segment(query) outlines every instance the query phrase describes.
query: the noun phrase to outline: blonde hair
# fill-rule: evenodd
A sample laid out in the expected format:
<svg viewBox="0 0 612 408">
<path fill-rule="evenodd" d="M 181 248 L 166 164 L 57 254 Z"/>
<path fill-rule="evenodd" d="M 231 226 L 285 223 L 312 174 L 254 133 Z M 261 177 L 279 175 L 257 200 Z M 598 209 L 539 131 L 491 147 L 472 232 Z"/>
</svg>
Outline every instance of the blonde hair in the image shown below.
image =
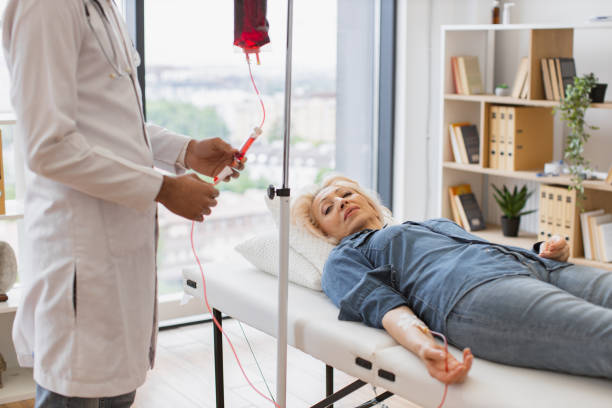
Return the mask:
<svg viewBox="0 0 612 408">
<path fill-rule="evenodd" d="M 298 196 L 292 205 L 291 212 L 292 223 L 305 229 L 312 234 L 334 245 L 338 244 L 339 240 L 329 236 L 321 230 L 312 210 L 312 204 L 316 196 L 324 189 L 330 186 L 346 187 L 352 189 L 358 194 L 364 197 L 370 206 L 376 211 L 378 219 L 384 224 L 389 222 L 392 218 L 391 211 L 382 204 L 377 194 L 360 186 L 356 181 L 340 175 L 333 175 L 328 177 L 319 185 L 310 186 L 302 193 Z"/>
</svg>

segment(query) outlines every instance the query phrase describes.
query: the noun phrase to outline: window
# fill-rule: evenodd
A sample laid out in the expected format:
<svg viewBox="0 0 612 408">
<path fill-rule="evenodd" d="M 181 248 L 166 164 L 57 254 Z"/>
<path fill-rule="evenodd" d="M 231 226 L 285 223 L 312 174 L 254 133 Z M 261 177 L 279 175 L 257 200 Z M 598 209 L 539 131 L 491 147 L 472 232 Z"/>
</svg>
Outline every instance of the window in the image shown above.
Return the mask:
<svg viewBox="0 0 612 408">
<path fill-rule="evenodd" d="M 0 113 L 3 113 L 12 111 L 9 98 L 10 86 L 10 81 L 7 67 L 4 58 L 3 49 L 0 45 L 0 109 Z M 5 8 L 9 0 L 0 0 L 0 18 L 3 18 Z M 0 22 L 0 28 L 2 25 Z"/>
<path fill-rule="evenodd" d="M 247 138 L 252 128 L 261 122 L 262 111 L 250 80 L 244 54 L 233 46 L 233 2 L 209 0 L 179 0 L 172 2 L 145 0 L 146 103 L 148 121 L 196 138 L 220 137 L 237 147 Z M 247 168 L 238 180 L 220 186 L 221 194 L 212 215 L 196 227 L 195 239 L 200 258 L 205 264 L 226 259 L 236 245 L 246 238 L 271 227 L 272 222 L 264 203 L 265 190 L 270 183 L 280 187 L 282 175 L 286 23 L 286 1 L 268 0 L 271 43 L 262 48 L 261 65 L 252 62 L 253 75 L 264 100 L 266 115 L 263 134 L 249 151 Z M 295 3 L 293 71 L 292 126 L 290 186 L 295 193 L 302 186 L 315 182 L 326 172 L 335 168 L 336 124 L 336 75 L 337 1 L 312 0 Z M 182 268 L 195 266 L 189 240 L 191 224 L 159 206 L 160 233 L 158 265 L 161 294 L 181 292 L 180 276 Z"/>
</svg>

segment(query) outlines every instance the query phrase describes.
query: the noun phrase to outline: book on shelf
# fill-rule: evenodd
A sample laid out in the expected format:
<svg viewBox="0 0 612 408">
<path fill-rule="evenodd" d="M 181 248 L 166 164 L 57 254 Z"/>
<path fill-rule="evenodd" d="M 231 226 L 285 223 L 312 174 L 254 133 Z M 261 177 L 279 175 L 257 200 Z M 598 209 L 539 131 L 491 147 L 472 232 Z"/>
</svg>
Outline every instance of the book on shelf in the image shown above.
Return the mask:
<svg viewBox="0 0 612 408">
<path fill-rule="evenodd" d="M 519 64 L 513 85 L 511 96 L 515 98 L 519 98 L 527 81 L 529 68 L 528 63 L 528 57 L 522 57 Z"/>
<path fill-rule="evenodd" d="M 606 223 L 598 225 L 598 236 L 599 240 L 598 245 L 600 249 L 600 253 L 601 257 L 600 261 L 605 262 L 612 262 L 612 223 Z"/>
<path fill-rule="evenodd" d="M 552 89 L 551 78 L 549 70 L 548 61 L 545 57 L 540 60 L 541 63 L 542 77 L 545 92 L 545 96 L 547 100 L 554 100 L 553 90 Z"/>
<path fill-rule="evenodd" d="M 497 169 L 504 169 L 505 163 L 506 145 L 505 147 L 506 127 L 506 122 L 507 106 L 497 106 L 498 112 L 498 124 L 497 122 L 498 130 L 497 138 L 498 140 L 498 154 Z"/>
<path fill-rule="evenodd" d="M 486 227 L 483 215 L 474 193 L 466 193 L 455 196 L 456 201 L 463 225 L 466 231 L 470 232 L 475 231 L 484 230 Z"/>
<path fill-rule="evenodd" d="M 530 83 L 528 74 L 527 76 L 526 74 L 522 89 L 519 96 L 520 99 L 528 99 L 529 95 L 529 89 Z"/>
<path fill-rule="evenodd" d="M 455 162 L 465 164 L 469 163 L 466 150 L 463 145 L 460 145 L 460 138 L 462 142 L 463 141 L 459 133 L 458 129 L 462 126 L 470 125 L 470 122 L 458 122 L 449 124 L 449 136 Z"/>
<path fill-rule="evenodd" d="M 565 96 L 565 92 L 563 84 L 563 79 L 561 70 L 560 66 L 560 62 L 559 58 L 553 58 L 556 70 L 556 74 L 558 83 L 560 98 L 560 100 L 564 100 Z"/>
<path fill-rule="evenodd" d="M 560 78 L 561 92 L 561 96 L 564 100 L 568 85 L 573 84 L 574 78 L 576 75 L 576 71 L 575 62 L 573 58 L 567 58 L 559 57 L 561 58 L 556 58 L 556 62 L 558 70 L 558 74 Z"/>
<path fill-rule="evenodd" d="M 468 95 L 481 94 L 483 93 L 483 85 L 479 65 L 478 56 L 459 56 L 458 61 L 459 69 L 462 82 L 462 86 Z"/>
<path fill-rule="evenodd" d="M 573 84 L 574 78 L 576 74 L 575 60 L 573 58 L 557 57 L 553 57 L 549 58 L 541 58 L 542 78 L 546 99 L 560 101 L 564 99 L 566 90 L 568 85 Z"/>
<path fill-rule="evenodd" d="M 579 220 L 579 212 L 576 203 L 576 192 L 567 188 L 564 189 L 563 204 L 563 209 L 564 213 L 562 219 L 562 223 L 563 235 L 562 235 L 570 247 L 570 253 L 573 253 L 579 249 L 575 248 L 574 237 L 577 231 Z"/>
<path fill-rule="evenodd" d="M 6 214 L 6 207 L 5 188 L 5 184 L 4 180 L 5 176 L 2 157 L 2 134 L 0 129 L 0 215 Z"/>
<path fill-rule="evenodd" d="M 555 235 L 562 237 L 569 245 L 571 256 L 579 249 L 575 247 L 574 235 L 577 231 L 577 225 L 579 221 L 578 212 L 576 205 L 576 192 L 565 187 L 559 187 L 541 184 L 540 189 L 540 198 L 538 220 L 538 240 L 546 240 Z"/>
<path fill-rule="evenodd" d="M 461 79 L 459 73 L 459 69 L 457 61 L 457 57 L 453 56 L 452 58 L 451 56 L 451 66 L 452 76 L 455 92 L 457 94 L 465 94 L 465 92 L 461 86 Z"/>
<path fill-rule="evenodd" d="M 565 237 L 564 226 L 564 193 L 563 189 L 559 189 L 554 192 L 553 213 L 553 234 L 561 237 Z"/>
<path fill-rule="evenodd" d="M 592 247 L 590 239 L 589 226 L 589 217 L 596 216 L 604 214 L 604 209 L 598 209 L 592 211 L 584 212 L 580 214 L 581 225 L 583 242 L 583 246 L 585 258 L 591 260 L 593 259 Z"/>
<path fill-rule="evenodd" d="M 460 138 L 463 142 L 458 144 L 465 149 L 468 163 L 473 164 L 478 164 L 480 160 L 480 139 L 476 125 L 471 124 L 467 125 L 459 126 L 458 129 Z"/>
<path fill-rule="evenodd" d="M 451 57 L 451 69 L 453 77 L 453 84 L 455 87 L 455 93 L 462 95 L 468 95 L 467 91 L 466 91 L 462 82 L 461 81 L 461 76 L 459 72 L 459 62 L 457 61 L 457 57 Z"/>
<path fill-rule="evenodd" d="M 552 160 L 553 138 L 553 118 L 550 112 L 550 108 L 534 107 L 502 106 L 491 106 L 490 122 L 488 139 L 491 151 L 495 148 L 496 154 L 490 153 L 490 160 L 489 167 L 508 171 L 531 170 L 544 168 L 544 164 Z"/>
<path fill-rule="evenodd" d="M 481 94 L 484 92 L 484 88 L 480 71 L 478 56 L 451 56 L 451 68 L 453 81 L 456 93 L 467 95 Z"/>
<path fill-rule="evenodd" d="M 540 197 L 538 215 L 538 241 L 545 241 L 547 238 L 547 230 L 548 232 L 547 223 L 547 211 L 546 213 L 547 205 L 547 185 L 540 185 Z"/>
<path fill-rule="evenodd" d="M 547 59 L 549 66 L 549 71 L 551 79 L 551 85 L 553 93 L 553 100 L 557 101 L 561 100 L 559 84 L 559 82 L 557 78 L 557 73 L 556 66 L 555 62 L 553 58 L 549 58 Z"/>
<path fill-rule="evenodd" d="M 603 249 L 600 247 L 600 243 L 599 230 L 598 226 L 604 224 L 612 222 L 612 214 L 603 214 L 601 215 L 589 217 L 589 227 L 591 247 L 591 251 L 594 259 L 598 261 L 602 261 L 602 253 Z"/>
<path fill-rule="evenodd" d="M 458 225 L 463 227 L 463 223 L 458 209 L 457 204 L 455 197 L 462 194 L 471 193 L 471 186 L 468 184 L 459 184 L 461 185 L 449 186 L 449 197 L 452 216 L 453 214 L 453 219 Z"/>
<path fill-rule="evenodd" d="M 546 188 L 547 193 L 546 208 L 545 208 L 547 224 L 547 239 L 554 235 L 554 208 L 555 188 L 550 186 Z"/>
<path fill-rule="evenodd" d="M 488 127 L 489 131 L 489 138 L 488 142 L 489 150 L 489 168 L 498 168 L 499 152 L 499 138 L 498 140 L 499 132 L 499 107 L 494 105 L 489 108 L 489 123 Z"/>
<path fill-rule="evenodd" d="M 606 179 L 606 183 L 611 184 L 612 184 L 612 167 L 611 167 L 608 174 Z"/>
</svg>

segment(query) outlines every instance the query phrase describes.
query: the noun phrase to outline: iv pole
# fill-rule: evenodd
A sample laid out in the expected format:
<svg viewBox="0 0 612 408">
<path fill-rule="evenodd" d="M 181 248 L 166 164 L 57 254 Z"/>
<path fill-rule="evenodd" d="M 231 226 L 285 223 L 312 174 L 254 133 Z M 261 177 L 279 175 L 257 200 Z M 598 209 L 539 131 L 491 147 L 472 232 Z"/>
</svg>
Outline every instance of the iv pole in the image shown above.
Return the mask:
<svg viewBox="0 0 612 408">
<path fill-rule="evenodd" d="M 277 346 L 277 404 L 282 408 L 286 408 L 287 351 L 287 323 L 288 301 L 288 263 L 289 241 L 289 224 L 290 190 L 288 186 L 291 110 L 292 37 L 293 17 L 293 0 L 288 0 L 287 26 L 286 73 L 285 79 L 284 146 L 283 171 L 283 182 L 282 189 L 276 189 L 275 193 L 279 196 L 280 200 L 279 258 L 278 303 Z M 270 185 L 272 192 L 268 192 L 273 196 L 274 190 Z"/>
</svg>

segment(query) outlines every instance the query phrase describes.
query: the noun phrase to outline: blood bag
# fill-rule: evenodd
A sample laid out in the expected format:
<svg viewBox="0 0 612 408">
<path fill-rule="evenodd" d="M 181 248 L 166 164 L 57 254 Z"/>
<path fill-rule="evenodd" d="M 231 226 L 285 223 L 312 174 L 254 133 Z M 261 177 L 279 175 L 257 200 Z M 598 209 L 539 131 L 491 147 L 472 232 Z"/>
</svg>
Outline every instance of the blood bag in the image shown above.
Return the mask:
<svg viewBox="0 0 612 408">
<path fill-rule="evenodd" d="M 234 45 L 241 47 L 246 53 L 258 53 L 260 47 L 270 42 L 268 31 L 269 25 L 266 18 L 267 6 L 267 0 L 234 0 Z"/>
</svg>

